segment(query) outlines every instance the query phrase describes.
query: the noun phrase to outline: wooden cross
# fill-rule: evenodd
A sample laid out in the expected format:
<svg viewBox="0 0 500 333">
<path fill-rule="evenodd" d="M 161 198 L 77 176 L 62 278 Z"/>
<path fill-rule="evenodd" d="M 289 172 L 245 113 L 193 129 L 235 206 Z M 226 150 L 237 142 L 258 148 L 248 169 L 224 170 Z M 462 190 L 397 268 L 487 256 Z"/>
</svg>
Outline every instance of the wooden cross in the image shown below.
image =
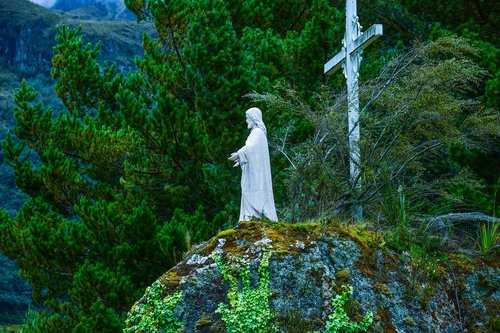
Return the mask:
<svg viewBox="0 0 500 333">
<path fill-rule="evenodd" d="M 358 86 L 359 70 L 361 59 L 361 54 L 364 49 L 383 34 L 383 28 L 381 24 L 375 24 L 362 34 L 357 13 L 356 0 L 346 0 L 346 32 L 344 37 L 342 50 L 324 65 L 324 73 L 328 75 L 332 74 L 342 66 L 344 74 L 347 80 L 348 112 L 348 129 L 350 157 L 350 176 L 353 188 L 361 188 L 361 181 L 359 165 L 360 158 L 359 141 L 360 136 L 359 117 L 359 105 Z M 352 210 L 352 216 L 355 221 L 362 220 L 362 206 L 356 204 Z"/>
</svg>

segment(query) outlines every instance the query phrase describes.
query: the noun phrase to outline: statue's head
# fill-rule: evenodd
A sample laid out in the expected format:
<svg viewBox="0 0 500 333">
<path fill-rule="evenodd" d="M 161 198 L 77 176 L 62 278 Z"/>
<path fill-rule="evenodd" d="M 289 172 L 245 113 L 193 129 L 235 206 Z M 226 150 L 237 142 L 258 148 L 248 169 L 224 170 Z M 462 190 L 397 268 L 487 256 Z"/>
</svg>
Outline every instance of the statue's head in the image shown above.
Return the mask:
<svg viewBox="0 0 500 333">
<path fill-rule="evenodd" d="M 246 111 L 246 116 L 248 127 L 251 129 L 255 127 L 256 127 L 260 128 L 266 135 L 266 128 L 262 119 L 262 113 L 260 109 L 255 107 L 252 107 Z"/>
</svg>

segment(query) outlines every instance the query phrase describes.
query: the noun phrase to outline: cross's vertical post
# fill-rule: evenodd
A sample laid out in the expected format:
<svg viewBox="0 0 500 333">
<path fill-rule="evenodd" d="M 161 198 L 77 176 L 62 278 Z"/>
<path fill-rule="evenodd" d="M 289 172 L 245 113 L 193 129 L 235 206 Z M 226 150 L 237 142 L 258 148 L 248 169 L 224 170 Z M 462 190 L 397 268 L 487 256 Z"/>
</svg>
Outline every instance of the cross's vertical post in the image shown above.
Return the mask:
<svg viewBox="0 0 500 333">
<path fill-rule="evenodd" d="M 356 0 L 346 0 L 346 31 L 343 43 L 343 48 L 337 55 L 325 64 L 324 69 L 324 74 L 332 74 L 342 65 L 347 82 L 348 122 L 349 156 L 350 154 L 350 178 L 353 191 L 361 189 L 360 154 L 360 149 L 359 144 L 360 138 L 359 103 L 358 84 L 360 63 L 362 50 L 383 34 L 382 25 L 378 24 L 372 25 L 366 32 L 362 33 L 357 14 L 357 9 Z M 363 212 L 361 205 L 357 204 L 352 206 L 352 216 L 354 221 L 362 220 Z"/>
<path fill-rule="evenodd" d="M 350 176 L 353 189 L 360 189 L 361 185 L 360 170 L 360 154 L 359 143 L 360 137 L 359 114 L 359 106 L 358 83 L 362 49 L 356 52 L 353 49 L 353 41 L 359 37 L 360 33 L 360 28 L 357 15 L 356 0 L 347 0 L 346 9 L 346 24 L 345 45 L 347 54 L 344 71 L 347 81 L 348 109 L 348 131 L 350 158 Z M 352 216 L 355 221 L 362 220 L 362 205 L 354 205 L 352 208 Z"/>
</svg>

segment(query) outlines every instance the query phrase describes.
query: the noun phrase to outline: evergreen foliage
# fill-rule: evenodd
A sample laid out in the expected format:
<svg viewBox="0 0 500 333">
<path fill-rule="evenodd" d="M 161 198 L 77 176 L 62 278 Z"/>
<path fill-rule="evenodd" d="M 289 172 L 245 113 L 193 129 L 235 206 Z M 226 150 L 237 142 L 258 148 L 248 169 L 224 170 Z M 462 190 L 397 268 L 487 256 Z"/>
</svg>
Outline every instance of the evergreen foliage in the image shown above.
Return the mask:
<svg viewBox="0 0 500 333">
<path fill-rule="evenodd" d="M 141 290 L 148 281 L 143 278 L 146 271 L 149 276 L 158 275 L 167 265 L 174 263 L 160 251 L 157 236 L 161 226 L 154 215 L 145 195 L 136 194 L 120 184 L 120 178 L 125 176 L 123 163 L 128 153 L 134 153 L 140 143 L 131 129 L 122 128 L 123 120 L 116 111 L 115 95 L 122 79 L 122 75 L 115 75 L 113 66 L 106 66 L 102 72 L 96 62 L 99 47 L 84 46 L 77 30 L 61 28 L 58 35 L 52 74 L 57 80 L 56 89 L 67 110 L 56 113 L 34 101 L 37 94 L 24 82 L 16 95 L 16 140 L 9 135 L 3 145 L 6 162 L 14 168 L 18 186 L 30 196 L 15 218 L 3 215 L 0 231 L 2 235 L 2 251 L 19 263 L 23 277 L 33 286 L 33 299 L 46 309 L 35 314 L 31 321 L 37 324 L 33 329 L 45 332 L 78 331 L 118 331 L 123 325 L 123 316 L 132 303 L 142 294 Z"/>
</svg>

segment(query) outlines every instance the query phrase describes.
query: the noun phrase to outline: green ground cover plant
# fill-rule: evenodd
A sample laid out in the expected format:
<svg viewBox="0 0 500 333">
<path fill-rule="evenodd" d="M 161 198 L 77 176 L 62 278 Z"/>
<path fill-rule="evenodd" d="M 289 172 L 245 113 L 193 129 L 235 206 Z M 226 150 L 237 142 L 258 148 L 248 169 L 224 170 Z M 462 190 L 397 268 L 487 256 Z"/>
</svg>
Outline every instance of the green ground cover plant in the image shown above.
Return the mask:
<svg viewBox="0 0 500 333">
<path fill-rule="evenodd" d="M 258 268 L 259 281 L 255 283 L 255 287 L 251 288 L 250 269 L 247 262 L 242 261 L 235 265 L 234 263 L 229 267 L 215 251 L 212 256 L 220 270 L 224 278 L 229 284 L 228 296 L 229 304 L 220 303 L 215 313 L 220 313 L 224 322 L 228 333 L 260 333 L 275 332 L 278 326 L 273 323 L 275 316 L 269 306 L 269 297 L 272 295 L 269 287 L 270 278 L 269 273 L 269 260 L 273 252 L 263 252 L 261 261 Z M 237 270 L 239 278 L 233 276 Z"/>
<path fill-rule="evenodd" d="M 183 326 L 182 322 L 175 317 L 174 310 L 176 306 L 182 299 L 182 292 L 176 292 L 171 295 L 164 295 L 164 290 L 159 281 L 155 281 L 151 286 L 146 289 L 145 296 L 145 303 L 137 303 L 130 311 L 125 323 L 127 328 L 123 329 L 123 333 L 176 333 L 181 331 Z"/>
</svg>

